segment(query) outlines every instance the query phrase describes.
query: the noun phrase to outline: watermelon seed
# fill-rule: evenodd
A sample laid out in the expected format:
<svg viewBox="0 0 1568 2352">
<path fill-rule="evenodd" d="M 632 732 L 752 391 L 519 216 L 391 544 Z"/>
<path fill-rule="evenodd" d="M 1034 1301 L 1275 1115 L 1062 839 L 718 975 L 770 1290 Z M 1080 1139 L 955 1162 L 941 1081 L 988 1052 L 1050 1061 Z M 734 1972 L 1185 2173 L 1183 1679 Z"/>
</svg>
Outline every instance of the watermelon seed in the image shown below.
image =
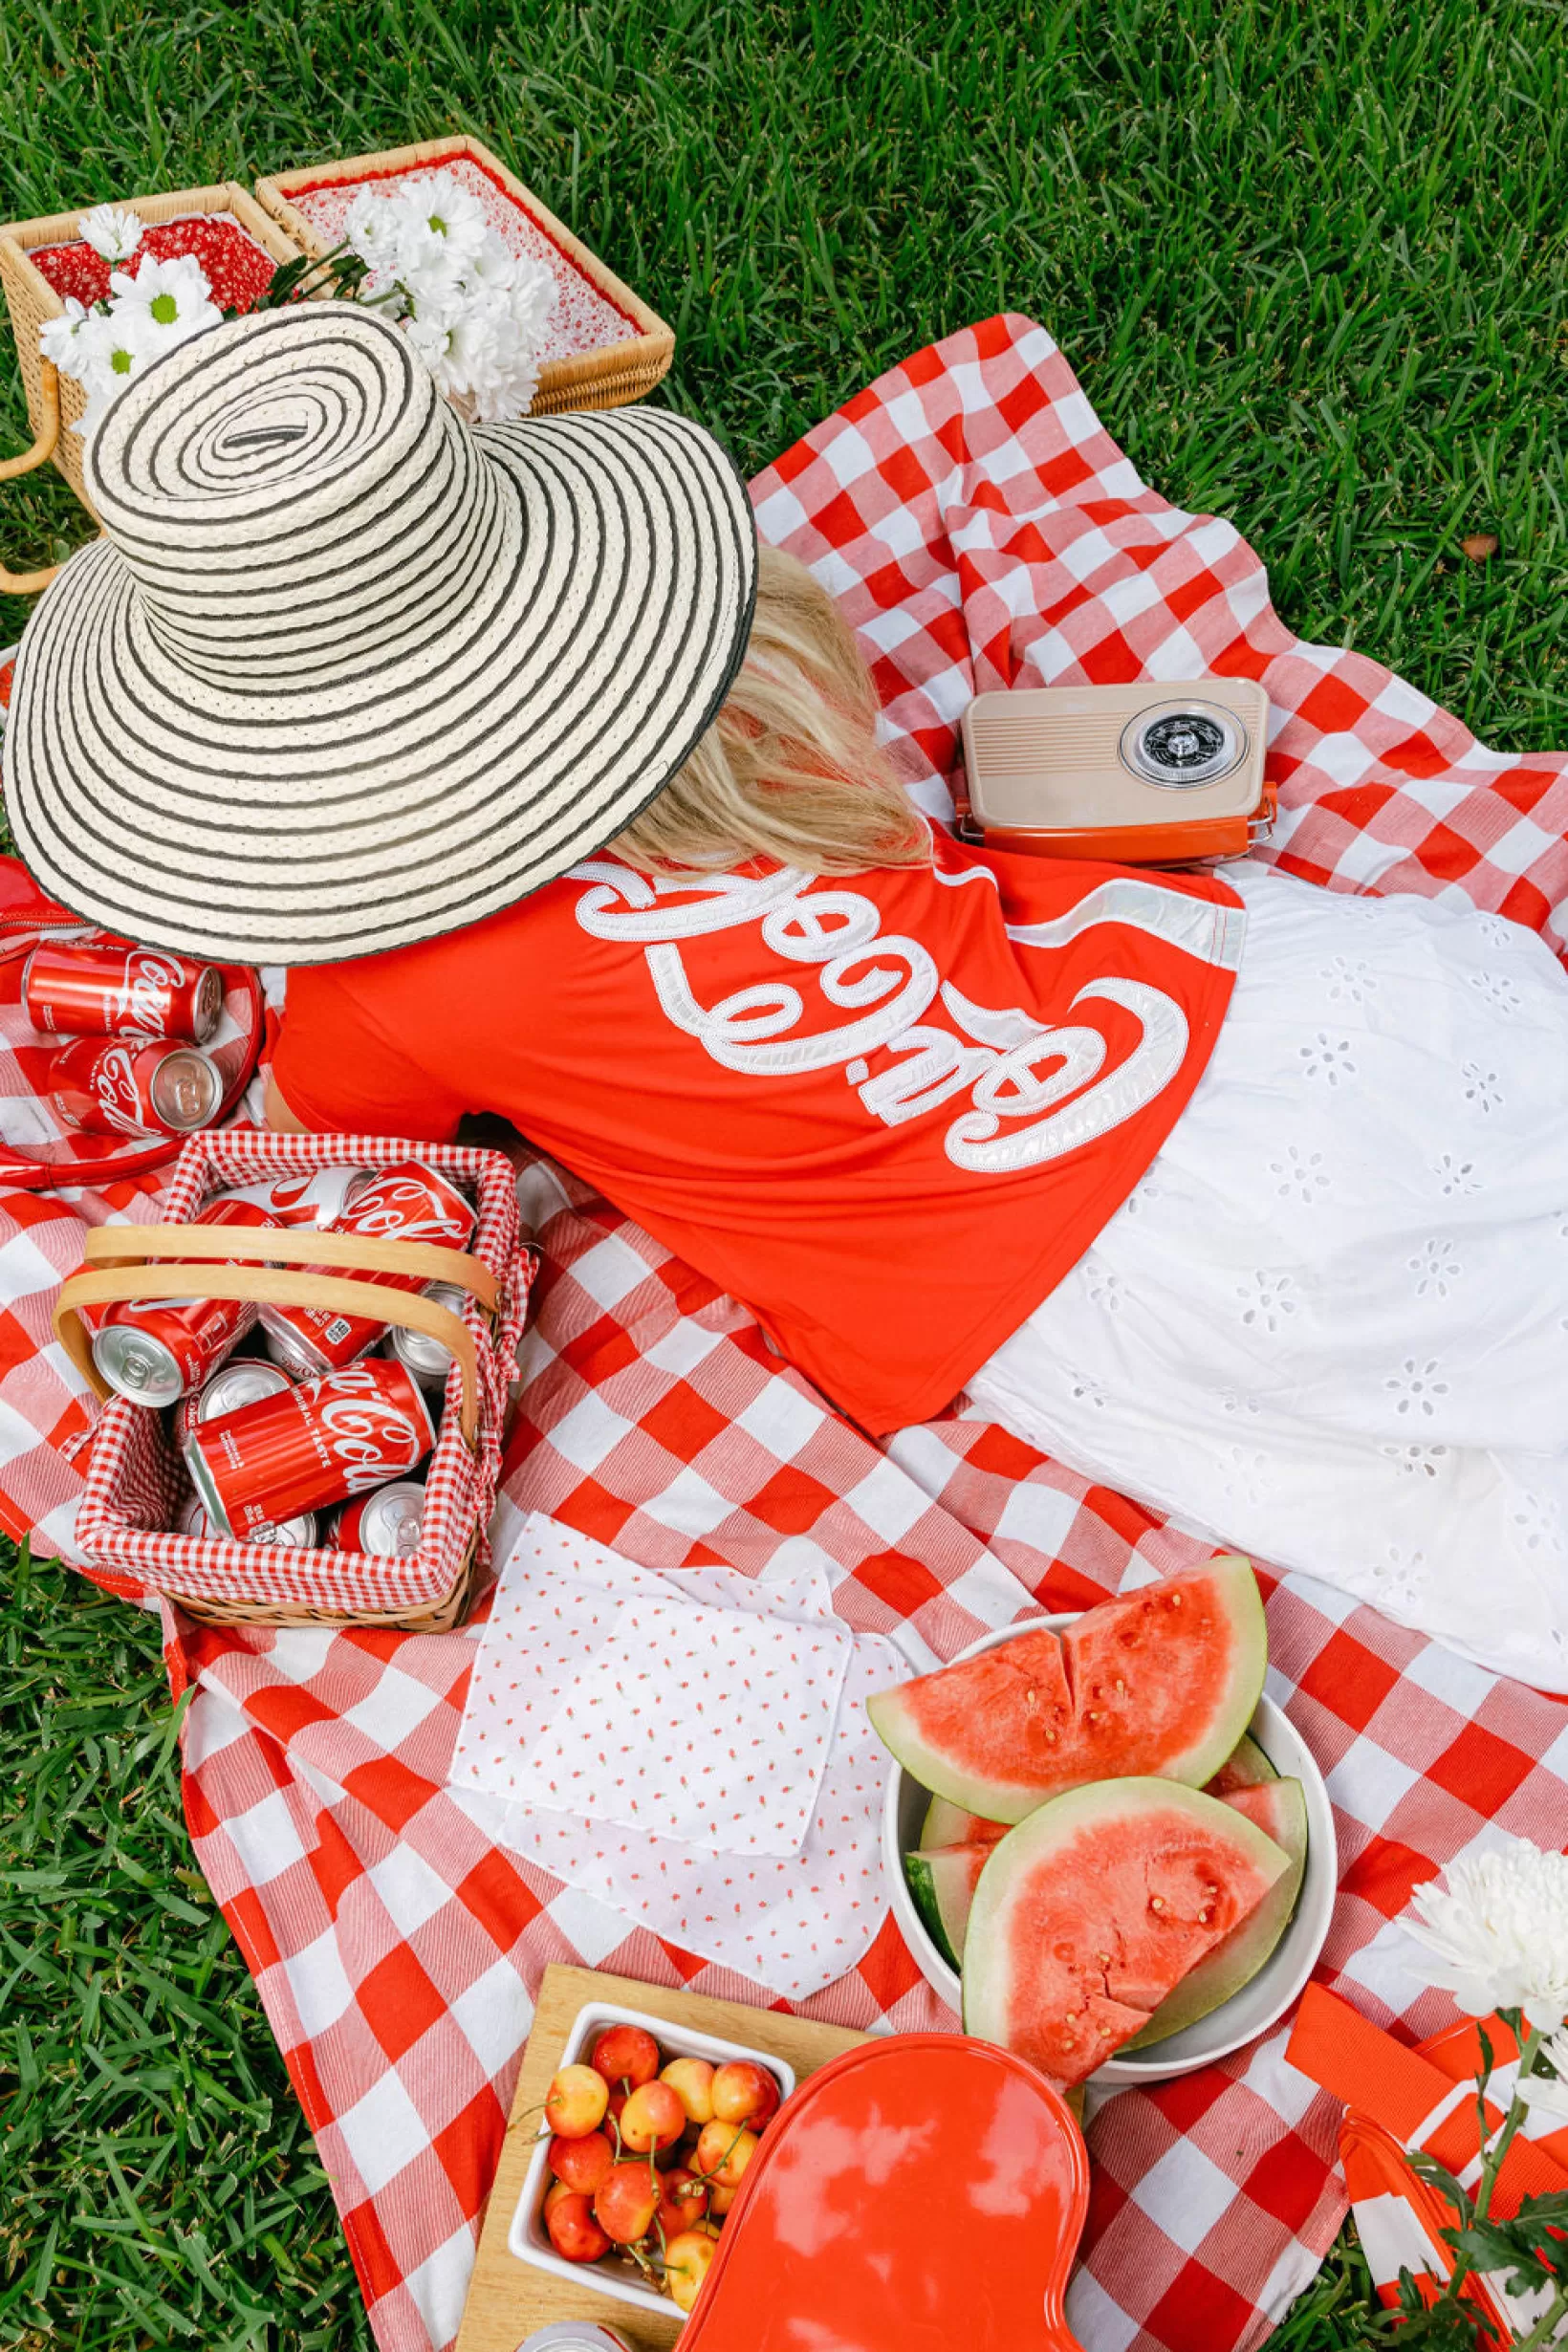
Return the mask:
<svg viewBox="0 0 1568 2352">
<path fill-rule="evenodd" d="M 1164 1899 L 1158 1896 L 1152 1896 L 1150 1900 L 1149 1908 L 1157 1912 L 1163 1911 L 1165 1907 Z"/>
<path fill-rule="evenodd" d="M 1213 1914 L 1211 1907 L 1205 1907 L 1199 1911 L 1198 1917 L 1200 1924 L 1208 1925 L 1211 1922 Z"/>
</svg>

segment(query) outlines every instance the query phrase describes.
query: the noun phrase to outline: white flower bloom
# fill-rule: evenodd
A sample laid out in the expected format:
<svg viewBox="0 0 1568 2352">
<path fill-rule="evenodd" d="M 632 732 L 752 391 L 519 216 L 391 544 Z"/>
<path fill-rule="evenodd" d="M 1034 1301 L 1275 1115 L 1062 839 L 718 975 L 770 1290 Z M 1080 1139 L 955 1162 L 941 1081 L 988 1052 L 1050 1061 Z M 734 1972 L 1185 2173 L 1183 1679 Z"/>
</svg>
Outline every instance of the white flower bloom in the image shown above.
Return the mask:
<svg viewBox="0 0 1568 2352">
<path fill-rule="evenodd" d="M 437 278 L 462 275 L 478 257 L 484 246 L 488 227 L 481 200 L 447 171 L 396 185 L 385 200 L 396 216 L 395 231 L 403 267 L 400 274 L 407 284 L 410 273 Z"/>
<path fill-rule="evenodd" d="M 368 265 L 364 292 L 372 299 L 389 293 L 398 280 L 403 257 L 397 214 L 384 194 L 368 188 L 357 195 L 344 220 L 343 234 L 352 250 Z"/>
<path fill-rule="evenodd" d="M 163 260 L 146 257 L 134 274 L 113 272 L 110 280 L 114 316 L 131 323 L 148 355 L 186 339 L 189 336 L 221 323 L 222 315 L 210 297 L 210 286 L 198 262 L 189 254 Z"/>
<path fill-rule="evenodd" d="M 1458 2006 L 1472 2015 L 1485 2015 L 1497 2009 L 1518 2009 L 1536 2031 L 1556 2032 L 1568 2016 L 1568 1856 L 1541 1850 L 1525 1840 L 1512 1840 L 1506 1847 L 1462 1856 L 1446 1867 L 1446 1886 L 1431 1881 L 1415 1891 L 1404 1927 L 1437 1961 L 1428 1971 L 1433 1984 L 1451 1993 Z"/>
<path fill-rule="evenodd" d="M 121 263 L 129 259 L 140 245 L 143 232 L 143 224 L 136 213 L 105 203 L 95 207 L 79 220 L 78 229 L 79 237 L 104 259 L 112 263 Z"/>
<path fill-rule="evenodd" d="M 87 353 L 82 335 L 83 328 L 94 314 L 74 296 L 66 296 L 63 316 L 46 320 L 39 330 L 39 346 L 42 357 L 50 361 L 63 374 L 80 380 L 87 366 Z"/>
<path fill-rule="evenodd" d="M 99 308 L 89 314 L 80 326 L 76 349 L 80 365 L 76 371 L 88 394 L 86 409 L 74 427 L 84 440 L 91 439 L 115 398 L 144 365 L 150 355 L 142 330 L 134 316 L 117 316 L 113 309 Z"/>
<path fill-rule="evenodd" d="M 1517 2079 L 1516 2092 L 1535 2115 L 1542 2119 L 1550 2128 L 1568 2124 L 1568 2029 L 1557 2034 L 1544 2043 L 1535 2060 L 1538 2067 L 1541 2055 L 1550 2059 L 1557 2071 L 1556 2079 L 1535 2073 Z"/>
</svg>

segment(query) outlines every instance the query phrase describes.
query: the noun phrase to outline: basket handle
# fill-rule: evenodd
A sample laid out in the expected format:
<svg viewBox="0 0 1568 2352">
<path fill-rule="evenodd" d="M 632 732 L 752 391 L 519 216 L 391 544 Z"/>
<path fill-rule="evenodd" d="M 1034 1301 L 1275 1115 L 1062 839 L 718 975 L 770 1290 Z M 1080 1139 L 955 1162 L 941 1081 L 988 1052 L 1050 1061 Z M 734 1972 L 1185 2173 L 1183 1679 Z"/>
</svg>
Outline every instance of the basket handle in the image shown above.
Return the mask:
<svg viewBox="0 0 1568 2352">
<path fill-rule="evenodd" d="M 47 463 L 55 451 L 60 428 L 60 413 L 57 371 L 53 363 L 40 358 L 39 405 L 41 414 L 40 428 L 32 448 L 16 457 L 0 461 L 0 482 L 16 478 Z M 0 562 L 0 592 L 29 596 L 47 587 L 60 569 L 58 565 L 29 573 L 13 574 Z"/>
<path fill-rule="evenodd" d="M 221 1252 L 224 1258 L 275 1256 L 318 1265 L 327 1261 L 446 1280 L 469 1292 L 492 1315 L 498 1296 L 495 1276 L 476 1257 L 426 1244 L 378 1242 L 352 1235 L 173 1226 L 94 1229 L 87 1237 L 90 1259 L 142 1258 L 143 1262 L 89 1268 L 68 1278 L 54 1305 L 54 1328 L 68 1356 L 97 1394 L 106 1399 L 113 1393 L 95 1365 L 82 1308 L 172 1296 L 167 1260 L 182 1264 Z M 461 1318 L 422 1295 L 263 1263 L 216 1263 L 206 1269 L 200 1296 L 267 1304 L 310 1306 L 360 1317 L 368 1314 L 436 1339 L 453 1356 L 463 1379 L 460 1427 L 470 1451 L 477 1448 L 479 1422 L 479 1365 L 473 1337 Z"/>
</svg>

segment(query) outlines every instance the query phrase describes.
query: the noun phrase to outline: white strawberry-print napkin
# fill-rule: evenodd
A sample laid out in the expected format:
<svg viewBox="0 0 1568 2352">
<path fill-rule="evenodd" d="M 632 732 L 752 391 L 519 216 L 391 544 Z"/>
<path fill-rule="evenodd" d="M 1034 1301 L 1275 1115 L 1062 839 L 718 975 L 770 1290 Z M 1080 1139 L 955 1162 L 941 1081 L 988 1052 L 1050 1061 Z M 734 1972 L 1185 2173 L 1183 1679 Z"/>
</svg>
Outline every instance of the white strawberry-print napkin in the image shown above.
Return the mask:
<svg viewBox="0 0 1568 2352">
<path fill-rule="evenodd" d="M 719 1853 L 797 1855 L 817 1804 L 852 1644 L 847 1628 L 733 1612 L 683 1598 L 674 1601 L 621 1599 L 602 1644 L 577 1672 L 512 1777 L 517 1800 L 647 1832 L 652 1831 Z M 514 1647 L 520 1632 L 514 1620 L 501 1639 Z M 572 1588 L 586 1601 L 589 1587 Z"/>
<path fill-rule="evenodd" d="M 805 1998 L 852 1968 L 879 1931 L 887 1906 L 881 1862 L 881 1818 L 889 1763 L 865 1716 L 864 1698 L 908 1670 L 881 1637 L 858 1636 L 832 1616 L 829 1580 L 815 1564 L 785 1580 L 762 1584 L 723 1568 L 651 1572 L 535 1514 L 522 1519 L 505 1506 L 496 1529 L 499 1584 L 478 1647 L 449 1776 L 454 1795 L 495 1840 L 632 1921 L 793 1998 Z"/>
</svg>

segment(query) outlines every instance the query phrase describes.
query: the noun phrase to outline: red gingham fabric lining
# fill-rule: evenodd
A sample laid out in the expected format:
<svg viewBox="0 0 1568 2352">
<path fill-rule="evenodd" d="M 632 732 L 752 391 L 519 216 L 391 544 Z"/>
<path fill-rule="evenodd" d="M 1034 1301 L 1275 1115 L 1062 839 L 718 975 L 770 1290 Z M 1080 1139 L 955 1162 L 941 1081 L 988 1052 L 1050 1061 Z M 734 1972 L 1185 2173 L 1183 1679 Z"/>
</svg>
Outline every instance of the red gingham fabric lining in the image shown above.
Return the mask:
<svg viewBox="0 0 1568 2352">
<path fill-rule="evenodd" d="M 1224 673 L 1261 676 L 1274 703 L 1282 817 L 1271 855 L 1332 887 L 1461 895 L 1560 937 L 1568 806 L 1562 754 L 1514 761 L 1484 751 L 1454 720 L 1363 657 L 1296 643 L 1271 611 L 1261 565 L 1229 525 L 1167 507 L 1115 447 L 1044 330 L 1008 316 L 914 355 L 811 433 L 753 485 L 762 533 L 802 554 L 843 602 L 875 668 L 893 751 L 926 806 L 940 807 L 962 706 L 976 686 Z M 474 1637 L 198 1628 L 167 1617 L 171 1672 L 200 1685 L 185 1724 L 187 1814 L 200 1860 L 248 1958 L 330 2174 L 382 2352 L 427 2352 L 454 2336 L 539 1972 L 556 1958 L 765 2004 L 771 1994 L 625 1924 L 492 1844 L 445 1786 Z M 579 1185 L 520 1154 L 519 1199 L 541 1259 L 504 1491 L 653 1566 L 719 1561 L 752 1574 L 811 1559 L 828 1569 L 840 1616 L 946 1653 L 1034 1599 L 1068 1608 L 1195 1557 L 1194 1544 L 984 1423 L 949 1417 L 873 1447 L 771 1355 L 750 1317 Z M 1329 1776 L 1342 1879 L 1321 1978 L 1404 2036 L 1430 2034 L 1452 2013 L 1413 1975 L 1396 1919 L 1412 1887 L 1494 1825 L 1557 1843 L 1568 1799 L 1568 1708 L 1472 1666 L 1304 1579 L 1266 1579 L 1274 1689 Z M 1306 2282 L 1343 2216 L 1336 2103 L 1287 2064 L 1278 2034 L 1218 2068 L 1105 2103 L 1091 2127 L 1095 2198 L 1070 2314 L 1087 2352 L 1247 2352 Z M 54 1285 L 75 1260 L 77 1209 L 8 1196 L 0 1265 L 0 1501 L 68 1543 L 76 1481 L 57 1447 L 80 1423 L 70 1380 L 35 1352 Z M 858 1968 L 804 2009 L 872 2031 L 949 2025 L 889 1922 Z"/>
<path fill-rule="evenodd" d="M 141 1580 L 149 1593 L 355 1610 L 417 1610 L 452 1591 L 471 1545 L 484 1538 L 494 1502 L 510 1365 L 523 1326 L 529 1284 L 511 1167 L 499 1153 L 359 1137 L 277 1137 L 246 1128 L 190 1140 L 172 1171 L 163 1221 L 185 1224 L 218 1189 L 266 1177 L 355 1164 L 389 1167 L 417 1154 L 425 1165 L 470 1182 L 478 1209 L 471 1250 L 499 1279 L 503 1306 L 494 1335 L 470 1297 L 464 1314 L 478 1355 L 480 1428 L 476 1452 L 463 1439 L 458 1406 L 462 1379 L 455 1366 L 449 1377 L 446 1413 L 428 1468 L 420 1549 L 395 1559 L 331 1548 L 294 1552 L 218 1537 L 191 1538 L 167 1532 L 190 1486 L 165 1436 L 162 1416 L 116 1396 L 103 1409 L 95 1436 L 76 1534 L 88 1565 Z"/>
</svg>

